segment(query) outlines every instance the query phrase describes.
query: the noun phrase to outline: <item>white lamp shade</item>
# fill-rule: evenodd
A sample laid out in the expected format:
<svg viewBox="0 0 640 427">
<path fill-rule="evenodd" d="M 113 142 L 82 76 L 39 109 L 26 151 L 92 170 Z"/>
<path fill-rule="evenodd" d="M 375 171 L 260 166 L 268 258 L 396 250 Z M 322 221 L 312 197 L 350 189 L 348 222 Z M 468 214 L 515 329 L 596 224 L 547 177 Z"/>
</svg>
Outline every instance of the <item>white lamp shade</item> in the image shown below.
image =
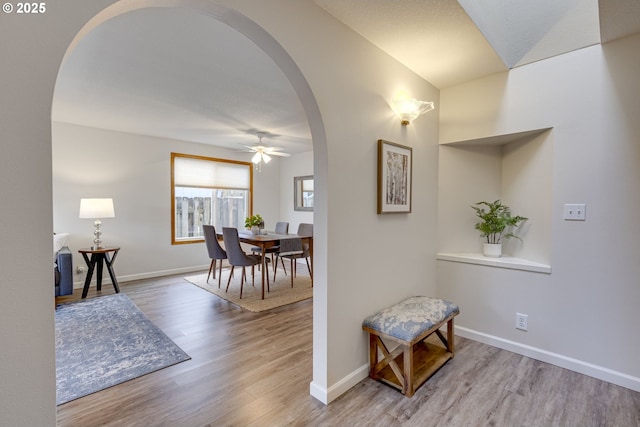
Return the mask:
<svg viewBox="0 0 640 427">
<path fill-rule="evenodd" d="M 100 218 L 111 218 L 115 217 L 114 207 L 112 198 L 83 198 L 80 202 L 79 218 L 97 219 Z"/>
</svg>

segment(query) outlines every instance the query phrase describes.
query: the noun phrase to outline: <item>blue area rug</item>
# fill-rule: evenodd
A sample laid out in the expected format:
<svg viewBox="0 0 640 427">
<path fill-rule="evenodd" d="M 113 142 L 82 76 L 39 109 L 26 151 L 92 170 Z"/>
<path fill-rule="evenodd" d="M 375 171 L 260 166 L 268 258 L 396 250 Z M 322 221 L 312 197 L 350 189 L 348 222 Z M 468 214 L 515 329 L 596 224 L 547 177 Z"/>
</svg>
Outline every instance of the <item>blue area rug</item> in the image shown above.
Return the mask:
<svg viewBox="0 0 640 427">
<path fill-rule="evenodd" d="M 72 303 L 59 305 L 55 311 L 56 352 L 57 404 L 59 405 L 138 377 L 190 359 L 190 357 L 148 319 L 128 297 L 122 293 Z"/>
</svg>

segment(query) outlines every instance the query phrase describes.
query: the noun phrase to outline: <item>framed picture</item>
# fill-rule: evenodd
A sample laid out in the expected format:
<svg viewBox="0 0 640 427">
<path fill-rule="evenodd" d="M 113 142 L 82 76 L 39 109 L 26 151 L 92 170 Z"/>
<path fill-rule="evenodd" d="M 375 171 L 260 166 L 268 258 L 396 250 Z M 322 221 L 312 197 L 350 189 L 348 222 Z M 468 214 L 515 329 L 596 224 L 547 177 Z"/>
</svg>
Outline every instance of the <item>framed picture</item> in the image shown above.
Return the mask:
<svg viewBox="0 0 640 427">
<path fill-rule="evenodd" d="M 383 140 L 378 140 L 378 199 L 377 210 L 378 214 L 393 213 L 411 213 L 412 180 L 412 148 L 404 146 Z"/>
</svg>

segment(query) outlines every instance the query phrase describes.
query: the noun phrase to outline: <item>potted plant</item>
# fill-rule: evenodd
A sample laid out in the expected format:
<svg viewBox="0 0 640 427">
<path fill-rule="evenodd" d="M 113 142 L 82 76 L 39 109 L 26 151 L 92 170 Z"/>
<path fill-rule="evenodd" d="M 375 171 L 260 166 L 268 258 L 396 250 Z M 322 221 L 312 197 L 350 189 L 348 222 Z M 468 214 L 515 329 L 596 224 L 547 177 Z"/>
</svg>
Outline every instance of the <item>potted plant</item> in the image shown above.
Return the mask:
<svg viewBox="0 0 640 427">
<path fill-rule="evenodd" d="M 492 202 L 481 201 L 470 207 L 475 210 L 476 215 L 482 220 L 475 224 L 475 229 L 480 231 L 485 240 L 483 248 L 483 255 L 490 257 L 500 257 L 502 253 L 501 240 L 513 237 L 521 239 L 511 231 L 518 227 L 521 222 L 529 219 L 520 215 L 512 216 L 509 207 L 504 204 L 499 200 Z"/>
<path fill-rule="evenodd" d="M 264 221 L 260 214 L 255 214 L 245 219 L 245 227 L 251 230 L 253 234 L 260 234 L 260 228 L 264 223 Z"/>
</svg>

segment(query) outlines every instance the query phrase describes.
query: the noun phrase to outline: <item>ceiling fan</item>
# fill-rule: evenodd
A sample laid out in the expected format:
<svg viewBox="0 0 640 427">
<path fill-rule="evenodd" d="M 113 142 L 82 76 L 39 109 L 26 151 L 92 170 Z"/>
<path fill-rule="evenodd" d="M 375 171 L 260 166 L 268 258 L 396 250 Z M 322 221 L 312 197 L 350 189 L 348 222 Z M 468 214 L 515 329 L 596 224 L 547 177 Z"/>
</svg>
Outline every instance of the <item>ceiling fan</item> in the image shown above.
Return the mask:
<svg viewBox="0 0 640 427">
<path fill-rule="evenodd" d="M 271 147 L 266 145 L 262 143 L 262 138 L 265 136 L 265 132 L 260 131 L 256 132 L 259 142 L 251 146 L 245 146 L 246 148 L 255 153 L 251 160 L 258 168 L 260 172 L 262 163 L 266 164 L 271 161 L 271 156 L 290 157 L 290 154 L 282 151 L 281 152 L 282 148 L 278 147 Z"/>
</svg>

